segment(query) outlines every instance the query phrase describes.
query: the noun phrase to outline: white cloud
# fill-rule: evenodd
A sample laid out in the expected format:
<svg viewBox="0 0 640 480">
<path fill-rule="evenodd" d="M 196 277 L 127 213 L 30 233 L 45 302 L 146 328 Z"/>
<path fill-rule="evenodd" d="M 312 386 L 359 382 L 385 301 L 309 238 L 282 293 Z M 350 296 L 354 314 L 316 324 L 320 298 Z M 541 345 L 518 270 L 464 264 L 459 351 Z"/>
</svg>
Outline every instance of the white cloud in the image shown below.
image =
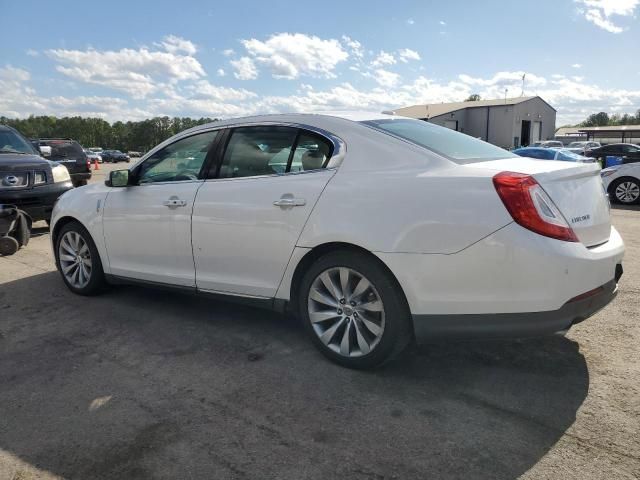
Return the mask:
<svg viewBox="0 0 640 480">
<path fill-rule="evenodd" d="M 636 8 L 640 4 L 640 0 L 573 0 L 581 6 L 578 11 L 584 16 L 586 20 L 591 22 L 597 26 L 611 33 L 621 33 L 625 29 L 615 23 L 609 18 L 615 15 L 624 17 L 633 16 Z"/>
<path fill-rule="evenodd" d="M 250 57 L 257 63 L 269 69 L 274 78 L 294 79 L 303 76 L 334 78 L 333 71 L 338 63 L 346 60 L 349 55 L 338 40 L 332 39 L 324 40 L 318 37 L 297 33 L 293 34 L 287 33 L 274 34 L 265 42 L 255 39 L 243 40 L 242 43 Z"/>
<path fill-rule="evenodd" d="M 439 24 L 442 26 L 446 26 L 447 24 L 445 21 L 441 20 L 440 19 Z"/>
<path fill-rule="evenodd" d="M 229 56 L 233 56 L 235 53 L 236 52 L 232 49 L 226 49 L 222 51 L 223 55 L 228 57 Z"/>
<path fill-rule="evenodd" d="M 226 74 L 225 70 L 221 68 L 217 69 L 217 72 L 216 72 L 219 77 L 224 77 Z"/>
<path fill-rule="evenodd" d="M 125 92 L 136 98 L 142 98 L 179 81 L 192 80 L 205 76 L 204 70 L 199 62 L 191 55 L 177 53 L 185 49 L 192 51 L 189 46 L 176 37 L 166 37 L 162 45 L 166 49 L 165 42 L 173 51 L 150 50 L 144 47 L 137 50 L 125 48 L 117 51 L 79 50 L 53 49 L 46 52 L 49 57 L 58 63 L 55 70 L 75 80 L 107 87 Z"/>
<path fill-rule="evenodd" d="M 380 85 L 388 88 L 396 86 L 399 82 L 400 78 L 400 75 L 383 69 L 376 69 L 374 73 L 374 80 Z"/>
<path fill-rule="evenodd" d="M 234 75 L 237 79 L 242 80 L 252 80 L 258 78 L 258 72 L 256 67 L 252 59 L 248 57 L 242 57 L 241 59 L 229 61 L 234 68 Z"/>
<path fill-rule="evenodd" d="M 31 77 L 30 73 L 26 70 L 8 65 L 4 67 L 0 68 L 0 80 L 8 82 L 17 83 L 29 81 Z"/>
<path fill-rule="evenodd" d="M 398 50 L 398 54 L 400 59 L 403 63 L 406 63 L 411 60 L 417 60 L 415 61 L 421 60 L 419 53 L 413 50 L 406 48 L 404 49 Z"/>
<path fill-rule="evenodd" d="M 381 50 L 375 59 L 371 63 L 371 67 L 380 67 L 386 65 L 391 65 L 396 63 L 396 60 L 393 55 L 387 52 Z"/>
<path fill-rule="evenodd" d="M 407 19 L 406 23 L 410 25 L 414 25 L 415 23 L 414 19 L 412 18 L 408 18 L 410 19 Z"/>
<path fill-rule="evenodd" d="M 571 65 L 572 68 L 578 69 L 582 68 L 582 64 L 578 63 L 576 63 Z"/>
<path fill-rule="evenodd" d="M 220 102 L 237 101 L 241 101 L 257 97 L 256 93 L 243 89 L 237 89 L 213 85 L 208 80 L 200 80 L 186 89 L 194 94 L 190 98 L 199 99 L 212 99 Z"/>
<path fill-rule="evenodd" d="M 26 52 L 27 56 L 35 57 L 39 56 L 39 52 L 37 50 L 31 49 L 26 50 Z"/>
<path fill-rule="evenodd" d="M 349 37 L 350 36 L 343 35 L 342 40 L 349 49 L 350 54 L 357 59 L 362 59 L 364 56 L 364 50 L 361 43 Z"/>
<path fill-rule="evenodd" d="M 165 37 L 163 41 L 160 45 L 163 46 L 166 51 L 172 53 L 177 53 L 182 52 L 188 55 L 194 55 L 197 50 L 196 46 L 190 41 L 183 38 L 172 35 L 168 35 L 170 36 Z"/>
</svg>

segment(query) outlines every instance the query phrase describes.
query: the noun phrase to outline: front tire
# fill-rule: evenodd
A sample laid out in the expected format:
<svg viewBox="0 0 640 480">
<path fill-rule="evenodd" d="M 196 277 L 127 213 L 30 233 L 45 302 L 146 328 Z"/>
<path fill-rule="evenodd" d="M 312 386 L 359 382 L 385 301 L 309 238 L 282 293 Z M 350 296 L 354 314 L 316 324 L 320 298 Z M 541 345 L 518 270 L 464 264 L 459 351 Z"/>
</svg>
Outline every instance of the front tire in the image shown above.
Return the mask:
<svg viewBox="0 0 640 480">
<path fill-rule="evenodd" d="M 617 179 L 611 186 L 610 191 L 616 202 L 627 205 L 631 205 L 640 203 L 640 181 L 634 178 L 628 177 Z"/>
<path fill-rule="evenodd" d="M 388 361 L 404 350 L 412 338 L 412 332 L 409 309 L 403 293 L 390 273 L 374 258 L 364 253 L 351 251 L 335 251 L 327 254 L 318 259 L 303 276 L 298 301 L 298 308 L 306 329 L 316 347 L 329 359 L 348 368 L 365 369 L 377 367 Z"/>
<path fill-rule="evenodd" d="M 64 225 L 57 236 L 55 248 L 56 264 L 64 282 L 71 291 L 77 294 L 86 296 L 95 295 L 101 292 L 105 285 L 104 273 L 97 249 L 88 231 L 79 223 L 74 221 Z"/>
</svg>

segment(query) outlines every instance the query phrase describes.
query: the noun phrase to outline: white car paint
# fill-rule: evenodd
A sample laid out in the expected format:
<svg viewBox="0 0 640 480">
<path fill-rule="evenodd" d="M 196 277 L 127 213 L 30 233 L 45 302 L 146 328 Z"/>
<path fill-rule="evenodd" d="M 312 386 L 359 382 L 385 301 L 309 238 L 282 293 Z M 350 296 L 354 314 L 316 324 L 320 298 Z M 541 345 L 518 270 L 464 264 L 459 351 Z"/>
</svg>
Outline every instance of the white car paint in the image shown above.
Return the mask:
<svg viewBox="0 0 640 480">
<path fill-rule="evenodd" d="M 413 315 L 522 313 L 554 311 L 573 298 L 613 280 L 615 266 L 622 261 L 625 246 L 611 222 L 597 166 L 519 157 L 460 165 L 443 156 L 401 138 L 369 128 L 356 122 L 389 117 L 379 114 L 323 114 L 274 115 L 218 122 L 182 132 L 149 152 L 139 163 L 166 145 L 190 134 L 240 125 L 302 125 L 332 134 L 343 146 L 326 170 L 255 177 L 206 180 L 112 188 L 100 184 L 73 190 L 61 197 L 52 214 L 52 232 L 63 218 L 75 218 L 87 228 L 97 246 L 106 274 L 243 296 L 290 300 L 292 278 L 300 261 L 314 248 L 333 242 L 348 243 L 367 250 L 384 262 L 400 284 Z M 493 175 L 504 170 L 533 175 L 574 228 L 580 242 L 569 242 L 543 237 L 516 224 L 494 189 Z M 272 204 L 285 194 L 305 202 L 289 209 Z M 186 202 L 176 213 L 162 204 L 173 196 Z"/>
</svg>

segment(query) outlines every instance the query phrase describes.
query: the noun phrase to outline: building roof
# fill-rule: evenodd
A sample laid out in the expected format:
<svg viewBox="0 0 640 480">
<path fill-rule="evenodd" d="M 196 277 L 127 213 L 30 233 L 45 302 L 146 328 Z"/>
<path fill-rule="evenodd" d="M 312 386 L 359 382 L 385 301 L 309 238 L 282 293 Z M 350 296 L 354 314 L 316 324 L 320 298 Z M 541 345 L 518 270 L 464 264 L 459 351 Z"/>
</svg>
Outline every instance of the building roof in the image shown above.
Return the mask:
<svg viewBox="0 0 640 480">
<path fill-rule="evenodd" d="M 609 132 L 615 132 L 636 131 L 640 131 L 640 125 L 620 125 L 618 126 L 611 126 L 589 127 L 576 127 L 579 132 L 587 132 L 591 133 L 600 131 Z"/>
<path fill-rule="evenodd" d="M 431 118 L 468 108 L 474 108 L 495 106 L 504 105 L 516 105 L 530 100 L 536 98 L 541 98 L 538 96 L 532 96 L 524 97 L 501 99 L 458 102 L 415 105 L 401 108 L 393 110 L 395 114 L 402 115 L 414 118 Z"/>
<path fill-rule="evenodd" d="M 555 134 L 557 136 L 575 136 L 584 135 L 588 133 L 602 132 L 607 133 L 637 132 L 640 132 L 640 125 L 621 125 L 617 126 L 584 127 L 579 126 L 569 127 L 562 127 L 557 130 Z"/>
</svg>

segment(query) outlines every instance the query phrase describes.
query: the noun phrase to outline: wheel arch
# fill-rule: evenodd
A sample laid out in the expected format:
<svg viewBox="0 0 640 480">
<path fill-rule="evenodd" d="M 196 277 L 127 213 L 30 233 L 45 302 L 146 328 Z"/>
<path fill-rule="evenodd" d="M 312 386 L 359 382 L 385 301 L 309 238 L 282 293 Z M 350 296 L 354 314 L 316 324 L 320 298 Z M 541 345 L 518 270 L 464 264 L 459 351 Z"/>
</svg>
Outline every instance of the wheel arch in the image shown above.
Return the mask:
<svg viewBox="0 0 640 480">
<path fill-rule="evenodd" d="M 619 177 L 612 181 L 610 183 L 607 188 L 607 193 L 615 199 L 615 193 L 614 191 L 615 187 L 621 183 L 626 180 L 630 180 L 634 182 L 639 185 L 640 185 L 640 179 L 631 175 L 626 175 Z"/>
<path fill-rule="evenodd" d="M 91 237 L 91 239 L 96 246 L 103 268 L 106 274 L 106 266 L 109 265 L 105 262 L 106 252 L 101 251 L 101 242 L 97 242 L 92 232 L 83 221 L 73 216 L 67 215 L 58 219 L 51 230 L 51 242 L 54 256 L 57 260 L 57 250 L 56 248 L 57 242 L 60 232 L 64 226 L 70 223 L 75 222 L 79 223 L 88 233 Z"/>
<path fill-rule="evenodd" d="M 352 251 L 362 253 L 369 257 L 386 271 L 392 281 L 398 289 L 407 308 L 409 311 L 409 304 L 404 291 L 398 279 L 391 269 L 377 256 L 372 252 L 364 248 L 354 244 L 343 242 L 328 242 L 316 246 L 310 249 L 299 261 L 294 270 L 289 288 L 289 308 L 293 313 L 297 313 L 297 299 L 302 278 L 314 262 L 323 256 L 329 253 L 339 251 Z"/>
</svg>

